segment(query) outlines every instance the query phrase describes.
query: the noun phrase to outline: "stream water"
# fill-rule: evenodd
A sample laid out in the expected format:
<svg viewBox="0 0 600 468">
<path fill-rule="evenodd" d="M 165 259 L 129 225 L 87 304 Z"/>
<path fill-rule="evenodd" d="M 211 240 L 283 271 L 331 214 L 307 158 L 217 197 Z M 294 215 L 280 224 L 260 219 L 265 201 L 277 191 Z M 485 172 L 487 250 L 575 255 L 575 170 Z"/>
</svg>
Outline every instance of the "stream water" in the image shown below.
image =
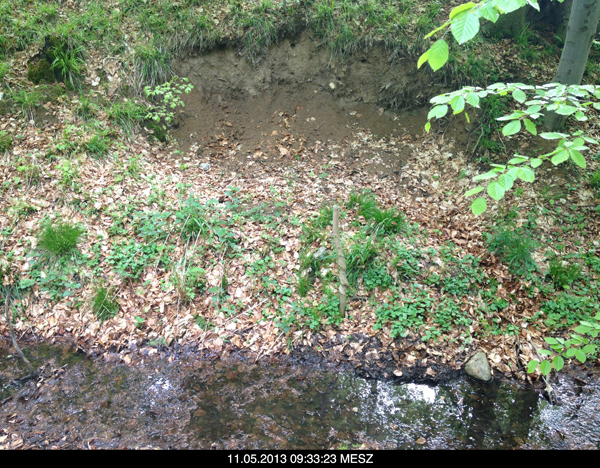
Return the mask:
<svg viewBox="0 0 600 468">
<path fill-rule="evenodd" d="M 93 448 L 132 448 L 147 447 L 172 448 L 273 449 L 386 448 L 403 449 L 528 448 L 600 448 L 600 385 L 598 381 L 578 382 L 562 376 L 555 383 L 559 405 L 551 405 L 535 391 L 513 387 L 497 382 L 482 384 L 465 379 L 438 386 L 406 384 L 361 379 L 349 373 L 291 363 L 263 364 L 240 360 L 232 362 L 202 360 L 192 357 L 140 359 L 135 366 L 88 359 L 64 349 L 41 346 L 29 352 L 34 363 L 44 364 L 41 378 L 17 385 L 10 379 L 26 373 L 16 359 L 0 348 L 0 441 L 16 441 L 24 447 Z"/>
</svg>

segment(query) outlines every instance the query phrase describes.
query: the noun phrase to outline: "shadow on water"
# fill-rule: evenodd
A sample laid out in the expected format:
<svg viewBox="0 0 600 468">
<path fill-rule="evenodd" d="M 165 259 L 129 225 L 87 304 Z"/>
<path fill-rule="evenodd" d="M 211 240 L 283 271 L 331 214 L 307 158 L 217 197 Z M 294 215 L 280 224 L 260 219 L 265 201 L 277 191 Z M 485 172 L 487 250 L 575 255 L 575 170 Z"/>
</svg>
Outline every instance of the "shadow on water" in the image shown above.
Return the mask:
<svg viewBox="0 0 600 468">
<path fill-rule="evenodd" d="M 58 348 L 39 347 L 31 352 L 34 365 L 44 363 L 40 379 L 20 384 L 9 383 L 19 364 L 0 350 L 0 428 L 0 439 L 20 442 L 25 447 L 94 448 L 128 448 L 145 447 L 178 448 L 274 449 L 385 448 L 459 449 L 480 448 L 600 448 L 600 388 L 597 381 L 581 386 L 563 377 L 556 384 L 561 405 L 551 406 L 534 391 L 514 388 L 501 383 L 480 384 L 466 380 L 435 386 L 404 384 L 362 379 L 349 374 L 286 363 L 263 365 L 246 362 L 203 361 L 192 357 L 140 360 L 135 366 L 95 361 Z"/>
</svg>

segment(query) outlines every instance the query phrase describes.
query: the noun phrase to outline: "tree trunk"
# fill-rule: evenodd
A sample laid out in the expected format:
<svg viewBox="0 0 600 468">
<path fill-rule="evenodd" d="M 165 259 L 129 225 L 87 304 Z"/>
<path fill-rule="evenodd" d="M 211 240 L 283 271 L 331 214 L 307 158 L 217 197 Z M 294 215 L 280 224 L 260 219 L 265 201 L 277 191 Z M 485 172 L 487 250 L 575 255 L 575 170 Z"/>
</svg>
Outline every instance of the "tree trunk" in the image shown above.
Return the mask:
<svg viewBox="0 0 600 468">
<path fill-rule="evenodd" d="M 567 85 L 577 85 L 581 84 L 591 46 L 600 17 L 600 1 L 594 0 L 573 0 L 567 31 L 566 39 L 557 71 L 553 81 Z M 551 131 L 556 131 L 563 127 L 566 117 L 549 111 L 545 116 L 544 125 Z"/>
</svg>

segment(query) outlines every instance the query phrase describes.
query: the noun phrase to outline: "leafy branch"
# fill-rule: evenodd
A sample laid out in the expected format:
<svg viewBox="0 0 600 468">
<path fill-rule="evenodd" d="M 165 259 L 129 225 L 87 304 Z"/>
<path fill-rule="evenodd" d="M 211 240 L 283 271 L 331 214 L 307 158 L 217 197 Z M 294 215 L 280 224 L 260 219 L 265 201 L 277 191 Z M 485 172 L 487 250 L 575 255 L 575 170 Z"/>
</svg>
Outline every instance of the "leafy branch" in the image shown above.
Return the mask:
<svg viewBox="0 0 600 468">
<path fill-rule="evenodd" d="M 542 375 L 546 376 L 551 372 L 552 368 L 558 372 L 563 368 L 565 363 L 564 358 L 570 359 L 574 357 L 582 363 L 585 363 L 588 357 L 596 352 L 597 346 L 591 342 L 590 338 L 597 338 L 600 331 L 600 313 L 594 317 L 595 322 L 582 321 L 580 325 L 574 330 L 577 333 L 572 333 L 570 339 L 566 340 L 559 338 L 545 338 L 546 343 L 548 343 L 554 352 L 547 350 L 538 350 L 538 354 L 552 357 L 552 359 L 544 360 L 540 361 L 536 360 L 532 360 L 528 363 L 527 372 L 532 374 L 539 367 Z"/>
<path fill-rule="evenodd" d="M 147 86 L 143 89 L 148 98 L 158 99 L 162 98 L 162 104 L 153 106 L 152 110 L 146 115 L 145 119 L 152 119 L 158 123 L 163 117 L 167 123 L 171 123 L 174 116 L 173 110 L 178 106 L 186 107 L 180 96 L 184 91 L 187 95 L 193 88 L 193 84 L 189 84 L 188 78 L 179 79 L 178 77 L 174 77 L 171 81 L 165 83 L 154 88 Z"/>
<path fill-rule="evenodd" d="M 484 19 L 495 23 L 501 14 L 508 14 L 528 4 L 540 12 L 538 0 L 485 0 L 479 3 L 469 2 L 455 7 L 450 13 L 448 21 L 425 36 L 426 39 L 444 30 L 442 38 L 436 41 L 418 60 L 418 69 L 427 61 L 434 71 L 442 67 L 448 60 L 448 44 L 443 38 L 449 28 L 457 44 L 464 44 L 476 36 L 480 28 L 480 19 Z"/>
<path fill-rule="evenodd" d="M 538 135 L 535 120 L 544 116 L 545 111 L 552 111 L 560 115 L 572 116 L 579 121 L 587 121 L 586 113 L 591 109 L 600 110 L 600 86 L 590 85 L 565 85 L 554 83 L 538 86 L 531 86 L 520 83 L 496 83 L 484 89 L 477 87 L 465 87 L 456 91 L 439 95 L 430 100 L 434 107 L 430 110 L 425 128 L 429 132 L 432 118 L 441 119 L 452 109 L 454 116 L 464 111 L 466 120 L 471 122 L 466 109 L 467 105 L 478 109 L 480 100 L 490 95 L 506 96 L 510 95 L 518 104 L 524 107 L 496 120 L 508 121 L 501 130 L 504 136 L 511 136 L 524 129 L 533 135 Z M 570 135 L 557 132 L 544 132 L 538 136 L 550 140 L 559 140 L 556 149 L 533 159 L 517 153 L 506 165 L 492 164 L 492 170 L 474 177 L 475 181 L 494 179 L 487 184 L 487 194 L 497 202 L 510 190 L 517 179 L 532 183 L 535 178 L 534 169 L 540 166 L 545 160 L 549 160 L 555 165 L 571 160 L 581 168 L 586 168 L 586 161 L 581 152 L 589 149 L 585 144 L 599 144 L 595 139 L 585 136 L 581 130 Z M 472 203 L 471 210 L 477 216 L 487 209 L 487 200 L 480 196 Z M 484 191 L 484 186 L 478 186 L 466 192 L 465 196 L 471 196 Z"/>
</svg>

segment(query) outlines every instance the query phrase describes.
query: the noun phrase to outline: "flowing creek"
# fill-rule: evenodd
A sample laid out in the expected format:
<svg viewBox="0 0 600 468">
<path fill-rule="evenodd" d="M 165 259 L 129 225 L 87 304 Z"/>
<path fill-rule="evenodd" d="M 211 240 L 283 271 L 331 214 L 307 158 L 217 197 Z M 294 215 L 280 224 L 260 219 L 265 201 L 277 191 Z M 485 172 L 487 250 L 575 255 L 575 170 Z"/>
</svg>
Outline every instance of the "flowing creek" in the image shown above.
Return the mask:
<svg viewBox="0 0 600 468">
<path fill-rule="evenodd" d="M 5 440 L 22 441 L 24 447 L 97 448 L 136 448 L 140 447 L 250 449 L 411 448 L 435 449 L 498 448 L 600 448 L 600 385 L 597 378 L 585 383 L 561 376 L 554 382 L 559 404 L 551 405 L 535 391 L 510 386 L 497 382 L 482 384 L 465 379 L 442 385 L 401 384 L 357 378 L 350 373 L 289 362 L 262 364 L 247 360 L 226 361 L 201 359 L 192 356 L 137 359 L 136 366 L 90 359 L 57 347 L 40 346 L 26 351 L 36 365 L 44 364 L 41 378 L 20 384 L 13 383 L 10 379 L 27 374 L 20 362 L 5 349 L 0 349 L 0 434 Z"/>
</svg>

